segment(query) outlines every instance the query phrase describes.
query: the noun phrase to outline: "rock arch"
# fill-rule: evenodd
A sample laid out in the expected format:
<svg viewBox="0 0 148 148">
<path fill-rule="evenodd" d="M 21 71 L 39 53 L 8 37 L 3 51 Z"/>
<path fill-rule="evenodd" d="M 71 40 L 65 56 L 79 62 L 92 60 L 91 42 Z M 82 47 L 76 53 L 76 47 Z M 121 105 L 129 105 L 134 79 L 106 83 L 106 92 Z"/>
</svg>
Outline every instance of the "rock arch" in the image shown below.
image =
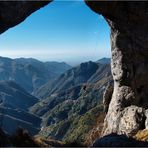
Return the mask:
<svg viewBox="0 0 148 148">
<path fill-rule="evenodd" d="M 92 1 L 86 0 L 86 4 L 94 11 L 99 14 L 102 14 L 107 21 L 110 27 L 111 31 L 111 38 L 112 60 L 111 64 L 114 83 L 114 90 L 105 121 L 105 127 L 104 134 L 108 134 L 113 132 L 118 133 L 124 133 L 128 135 L 132 134 L 141 128 L 146 128 L 142 126 L 144 121 L 145 111 L 148 107 L 148 103 L 147 99 L 148 95 L 148 2 L 130 2 L 124 1 L 126 2 L 112 1 L 114 2 L 106 1 Z M 51 2 L 50 0 L 46 1 L 36 1 L 32 2 L 26 1 L 16 1 L 10 2 L 4 1 L 0 2 L 0 33 L 2 33 L 8 29 L 22 22 L 28 16 L 35 11 Z M 130 125 L 124 128 L 125 116 L 129 116 L 126 122 Z M 136 117 L 142 119 L 140 120 L 135 119 Z M 132 116 L 130 115 L 132 111 Z"/>
</svg>

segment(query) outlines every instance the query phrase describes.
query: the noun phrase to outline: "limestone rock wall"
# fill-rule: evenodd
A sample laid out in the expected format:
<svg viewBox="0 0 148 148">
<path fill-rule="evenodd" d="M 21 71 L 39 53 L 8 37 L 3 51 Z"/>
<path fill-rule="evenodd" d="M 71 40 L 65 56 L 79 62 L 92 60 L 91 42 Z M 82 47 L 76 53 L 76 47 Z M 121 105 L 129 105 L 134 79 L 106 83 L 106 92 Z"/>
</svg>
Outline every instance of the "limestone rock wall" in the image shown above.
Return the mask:
<svg viewBox="0 0 148 148">
<path fill-rule="evenodd" d="M 100 1 L 86 1 L 86 4 L 94 11 L 100 14 L 102 14 L 107 21 L 110 27 L 111 31 L 111 40 L 112 58 L 111 63 L 112 73 L 114 81 L 114 89 L 111 101 L 109 107 L 108 112 L 105 119 L 104 128 L 104 134 L 116 133 L 121 134 L 132 135 L 136 133 L 140 129 L 147 128 L 144 126 L 146 117 L 145 115 L 144 117 L 145 111 L 148 107 L 148 2 L 128 2 L 126 1 L 122 2 L 112 1 L 114 2 Z"/>
</svg>

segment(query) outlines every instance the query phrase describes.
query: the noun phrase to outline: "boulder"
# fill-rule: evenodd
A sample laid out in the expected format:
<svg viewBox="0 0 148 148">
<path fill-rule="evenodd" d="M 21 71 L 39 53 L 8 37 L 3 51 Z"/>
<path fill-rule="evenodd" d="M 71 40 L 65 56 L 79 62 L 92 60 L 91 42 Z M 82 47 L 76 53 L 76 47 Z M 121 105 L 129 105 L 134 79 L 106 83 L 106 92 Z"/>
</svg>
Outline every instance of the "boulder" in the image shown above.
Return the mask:
<svg viewBox="0 0 148 148">
<path fill-rule="evenodd" d="M 144 109 L 142 107 L 138 107 L 133 105 L 128 107 L 127 107 L 122 111 L 119 124 L 120 125 L 118 131 L 119 129 L 119 133 L 129 135 L 127 136 L 131 136 L 135 134 L 140 130 L 145 128 L 143 122 L 144 124 L 145 120 Z"/>
</svg>

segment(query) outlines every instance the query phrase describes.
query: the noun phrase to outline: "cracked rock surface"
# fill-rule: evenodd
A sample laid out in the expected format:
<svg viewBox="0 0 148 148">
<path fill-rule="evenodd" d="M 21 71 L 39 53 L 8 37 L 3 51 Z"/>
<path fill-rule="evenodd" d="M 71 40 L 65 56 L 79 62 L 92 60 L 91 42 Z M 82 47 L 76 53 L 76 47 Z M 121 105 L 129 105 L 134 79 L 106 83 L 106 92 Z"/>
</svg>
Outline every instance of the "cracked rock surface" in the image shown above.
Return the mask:
<svg viewBox="0 0 148 148">
<path fill-rule="evenodd" d="M 104 135 L 112 133 L 116 133 L 119 134 L 123 133 L 127 135 L 133 135 L 137 131 L 143 128 L 147 127 L 148 119 L 146 119 L 146 124 L 144 118 L 144 110 L 148 108 L 148 99 L 147 101 L 148 93 L 148 2 L 144 2 L 139 1 L 135 2 L 130 2 L 126 1 L 122 2 L 115 1 L 111 2 L 103 1 L 88 1 L 86 0 L 86 4 L 94 11 L 99 14 L 101 13 L 108 23 L 110 27 L 111 31 L 111 42 L 112 58 L 111 63 L 112 73 L 114 81 L 114 88 L 112 96 L 107 113 L 104 124 Z"/>
</svg>

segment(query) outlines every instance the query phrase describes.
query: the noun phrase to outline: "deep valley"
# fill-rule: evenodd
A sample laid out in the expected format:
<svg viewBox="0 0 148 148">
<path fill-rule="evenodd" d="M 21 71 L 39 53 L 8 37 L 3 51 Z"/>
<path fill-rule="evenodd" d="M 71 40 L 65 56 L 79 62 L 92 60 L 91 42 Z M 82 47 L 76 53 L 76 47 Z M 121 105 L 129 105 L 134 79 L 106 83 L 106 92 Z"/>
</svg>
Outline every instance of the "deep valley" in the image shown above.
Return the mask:
<svg viewBox="0 0 148 148">
<path fill-rule="evenodd" d="M 97 119 L 101 117 L 103 123 L 103 106 L 102 102 L 103 96 L 104 91 L 108 83 L 112 81 L 110 66 L 110 59 L 102 59 L 95 62 L 91 62 L 91 61 L 83 63 L 75 67 L 70 67 L 67 63 L 49 62 L 44 63 L 34 59 L 24 59 L 26 58 L 16 59 L 12 60 L 12 59 L 1 57 L 0 60 L 0 79 L 4 81 L 0 81 L 0 110 L 1 126 L 4 131 L 9 134 L 14 134 L 17 129 L 20 128 L 26 129 L 32 135 L 37 135 L 45 138 L 46 139 L 53 139 L 68 142 L 78 142 L 82 144 L 86 143 L 86 139 L 91 131 L 97 124 Z M 3 68 L 5 65 L 5 69 Z"/>
</svg>

